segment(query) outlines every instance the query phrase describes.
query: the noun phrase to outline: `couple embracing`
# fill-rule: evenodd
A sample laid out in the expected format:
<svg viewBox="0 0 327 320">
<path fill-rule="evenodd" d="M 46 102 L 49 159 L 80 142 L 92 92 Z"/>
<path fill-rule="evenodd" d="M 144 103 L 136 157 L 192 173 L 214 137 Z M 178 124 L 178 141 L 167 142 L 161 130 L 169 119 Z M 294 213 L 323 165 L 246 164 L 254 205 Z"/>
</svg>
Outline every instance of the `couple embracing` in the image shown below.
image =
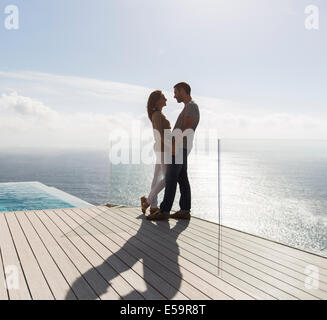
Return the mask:
<svg viewBox="0 0 327 320">
<path fill-rule="evenodd" d="M 187 159 L 193 145 L 194 134 L 200 119 L 199 109 L 196 103 L 192 100 L 191 93 L 191 88 L 185 81 L 174 85 L 174 97 L 178 103 L 183 103 L 184 107 L 177 120 L 172 133 L 170 123 L 163 114 L 162 110 L 166 105 L 167 100 L 162 92 L 159 90 L 152 92 L 148 100 L 147 109 L 149 118 L 153 125 L 155 142 L 154 149 L 156 156 L 156 162 L 154 175 L 149 196 L 141 198 L 141 206 L 143 214 L 150 206 L 150 213 L 146 218 L 149 220 L 166 220 L 170 218 L 179 219 L 190 219 L 191 203 L 191 191 L 187 169 Z M 175 213 L 170 215 L 176 194 L 177 184 L 179 184 L 180 192 L 180 210 Z M 158 194 L 165 188 L 163 201 L 158 208 Z"/>
</svg>

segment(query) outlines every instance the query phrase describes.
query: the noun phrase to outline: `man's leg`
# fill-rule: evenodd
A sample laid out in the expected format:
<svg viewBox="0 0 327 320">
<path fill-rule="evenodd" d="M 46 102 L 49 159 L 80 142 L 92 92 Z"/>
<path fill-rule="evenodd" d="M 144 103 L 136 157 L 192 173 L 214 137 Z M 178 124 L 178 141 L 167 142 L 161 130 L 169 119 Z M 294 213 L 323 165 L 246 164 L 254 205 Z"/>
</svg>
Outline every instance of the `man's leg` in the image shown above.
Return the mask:
<svg viewBox="0 0 327 320">
<path fill-rule="evenodd" d="M 179 175 L 178 181 L 181 195 L 179 205 L 180 203 L 180 209 L 184 211 L 190 211 L 191 207 L 191 190 L 189 181 L 188 177 L 187 166 L 188 168 L 187 161 L 187 154 L 186 150 L 184 150 L 183 157 L 183 163 L 180 174 Z"/>
<path fill-rule="evenodd" d="M 181 210 L 190 212 L 189 211 L 191 210 L 191 190 L 189 182 L 188 177 L 187 171 L 182 169 L 181 173 L 178 180 L 179 185 L 181 194 L 179 203 L 180 207 Z"/>
<path fill-rule="evenodd" d="M 180 202 L 179 202 L 181 210 L 174 213 L 174 214 L 170 215 L 170 218 L 179 219 L 184 219 L 189 220 L 191 217 L 190 213 L 191 205 L 191 190 L 188 178 L 187 167 L 187 157 L 188 155 L 187 150 L 184 150 L 183 157 L 183 163 L 178 179 L 181 195 Z"/>
<path fill-rule="evenodd" d="M 164 198 L 160 206 L 160 211 L 165 212 L 170 212 L 173 205 L 177 187 L 177 182 L 182 168 L 182 164 L 175 164 L 175 162 L 173 158 L 173 163 L 167 165 L 167 168 L 165 180 L 166 180 Z"/>
</svg>

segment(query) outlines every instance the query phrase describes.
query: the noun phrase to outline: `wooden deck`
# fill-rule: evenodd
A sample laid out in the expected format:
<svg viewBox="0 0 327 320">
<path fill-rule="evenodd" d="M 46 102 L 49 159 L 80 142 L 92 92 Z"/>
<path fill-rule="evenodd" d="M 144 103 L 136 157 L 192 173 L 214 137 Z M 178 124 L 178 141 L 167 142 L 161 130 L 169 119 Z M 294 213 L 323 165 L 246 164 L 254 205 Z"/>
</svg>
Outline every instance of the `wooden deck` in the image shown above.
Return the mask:
<svg viewBox="0 0 327 320">
<path fill-rule="evenodd" d="M 218 225 L 195 218 L 190 221 L 151 222 L 146 220 L 138 208 L 108 207 L 100 206 L 86 208 L 0 213 L 0 299 L 127 299 L 139 300 L 150 299 L 197 299 L 202 300 L 251 299 L 327 299 L 327 259 L 222 226 L 219 233 Z M 306 268 L 311 265 L 316 267 L 319 272 L 319 288 L 309 288 Z"/>
</svg>

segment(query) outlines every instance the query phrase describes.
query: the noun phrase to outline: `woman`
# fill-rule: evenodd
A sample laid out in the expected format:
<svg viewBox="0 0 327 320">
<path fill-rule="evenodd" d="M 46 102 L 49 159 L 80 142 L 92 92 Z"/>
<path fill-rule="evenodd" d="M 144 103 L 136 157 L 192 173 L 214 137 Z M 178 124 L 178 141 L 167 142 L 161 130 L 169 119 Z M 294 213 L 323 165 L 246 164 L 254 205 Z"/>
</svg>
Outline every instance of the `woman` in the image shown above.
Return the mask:
<svg viewBox="0 0 327 320">
<path fill-rule="evenodd" d="M 166 169 L 164 151 L 164 134 L 166 129 L 170 131 L 171 127 L 169 122 L 163 114 L 162 110 L 166 105 L 167 100 L 163 94 L 161 90 L 157 90 L 152 92 L 148 99 L 147 108 L 148 116 L 152 124 L 154 131 L 154 136 L 155 140 L 154 149 L 156 156 L 156 161 L 153 180 L 152 182 L 150 194 L 146 197 L 141 197 L 141 202 L 142 212 L 145 214 L 148 207 L 150 207 L 150 215 L 160 209 L 157 208 L 158 202 L 158 195 L 165 186 L 165 179 Z"/>
</svg>

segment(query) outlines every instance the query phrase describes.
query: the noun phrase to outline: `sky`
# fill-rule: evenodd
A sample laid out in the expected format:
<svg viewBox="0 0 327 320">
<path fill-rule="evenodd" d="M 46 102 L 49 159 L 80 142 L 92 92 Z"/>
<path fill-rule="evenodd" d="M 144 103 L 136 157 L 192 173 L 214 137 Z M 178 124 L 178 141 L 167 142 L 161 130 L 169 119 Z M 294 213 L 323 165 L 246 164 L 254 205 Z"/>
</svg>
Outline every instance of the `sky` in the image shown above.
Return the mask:
<svg viewBox="0 0 327 320">
<path fill-rule="evenodd" d="M 304 138 L 327 139 L 327 92 L 326 88 L 327 78 L 327 3 L 321 0 L 92 0 L 46 1 L 42 0 L 0 0 L 0 147 L 42 146 L 65 147 L 79 146 L 86 147 L 106 145 L 108 133 L 115 128 L 129 128 L 131 123 L 138 122 L 149 129 L 145 109 L 148 94 L 155 89 L 163 89 L 168 99 L 166 114 L 173 124 L 182 108 L 173 99 L 173 85 L 182 80 L 191 84 L 193 97 L 199 105 L 201 112 L 200 129 L 217 128 L 219 138 Z M 19 10 L 19 30 L 7 30 L 4 24 L 6 17 L 4 10 L 7 5 L 16 5 Z M 319 10 L 319 30 L 306 30 L 305 25 L 305 7 L 315 5 Z"/>
</svg>

